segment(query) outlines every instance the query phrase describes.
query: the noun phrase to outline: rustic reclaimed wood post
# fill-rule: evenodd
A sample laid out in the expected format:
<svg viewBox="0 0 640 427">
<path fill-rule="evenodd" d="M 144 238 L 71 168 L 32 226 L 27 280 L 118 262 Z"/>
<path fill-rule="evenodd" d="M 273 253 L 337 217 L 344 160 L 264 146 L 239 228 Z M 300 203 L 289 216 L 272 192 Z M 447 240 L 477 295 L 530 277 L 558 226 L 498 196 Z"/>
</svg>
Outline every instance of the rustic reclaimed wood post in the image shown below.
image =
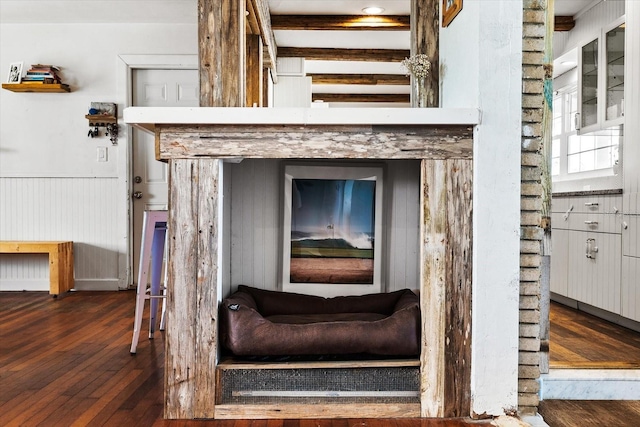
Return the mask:
<svg viewBox="0 0 640 427">
<path fill-rule="evenodd" d="M 450 243 L 447 239 L 448 222 L 446 206 L 448 192 L 445 160 L 422 160 L 421 168 L 421 302 L 422 324 L 421 377 L 421 416 L 426 417 L 442 417 L 445 413 L 445 348 L 443 339 L 446 321 L 445 308 L 445 300 L 447 293 L 447 272 L 446 255 Z M 427 107 L 439 107 L 439 0 L 412 0 L 410 21 L 411 33 L 411 55 L 423 53 L 428 55 L 431 61 L 431 72 L 424 82 Z M 417 106 L 416 91 L 412 89 L 411 106 Z M 412 75 L 412 87 L 417 83 Z"/>
<path fill-rule="evenodd" d="M 222 161 L 214 159 L 178 159 L 170 159 L 169 202 L 169 233 L 168 292 L 165 368 L 165 418 L 175 419 L 214 418 L 215 374 L 217 352 L 217 310 L 219 283 L 220 204 L 222 196 L 220 182 Z M 245 104 L 245 0 L 198 0 L 199 42 L 200 106 L 239 107 Z"/>
<path fill-rule="evenodd" d="M 426 160 L 422 161 L 421 223 L 422 227 L 421 256 L 421 309 L 423 322 L 421 364 L 421 416 L 426 417 L 462 417 L 470 415 L 471 305 L 472 253 L 472 159 Z"/>
<path fill-rule="evenodd" d="M 260 35 L 247 35 L 246 66 L 246 106 L 250 106 L 263 107 L 263 54 L 262 41 Z"/>
<path fill-rule="evenodd" d="M 424 81 L 427 103 L 426 107 L 439 107 L 439 22 L 440 0 L 411 0 L 411 15 L 410 19 L 411 35 L 411 54 L 425 54 L 431 59 L 431 71 Z M 415 98 L 415 92 L 412 96 L 412 106 L 417 106 L 417 101 Z M 414 83 L 412 76 L 412 86 Z"/>
</svg>

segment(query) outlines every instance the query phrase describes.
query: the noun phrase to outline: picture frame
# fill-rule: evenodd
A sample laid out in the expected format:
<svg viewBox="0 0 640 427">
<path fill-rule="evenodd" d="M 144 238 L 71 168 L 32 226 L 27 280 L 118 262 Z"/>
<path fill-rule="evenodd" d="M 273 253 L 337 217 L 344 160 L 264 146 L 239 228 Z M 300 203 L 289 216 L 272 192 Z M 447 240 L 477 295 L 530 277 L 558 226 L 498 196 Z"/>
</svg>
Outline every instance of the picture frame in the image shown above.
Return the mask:
<svg viewBox="0 0 640 427">
<path fill-rule="evenodd" d="M 462 9 L 462 0 L 442 0 L 442 27 L 446 27 L 450 25 L 450 24 Z"/>
<path fill-rule="evenodd" d="M 13 84 L 17 84 L 21 83 L 22 78 L 23 62 L 15 62 L 10 64 L 9 71 L 7 79 L 7 83 Z"/>
<path fill-rule="evenodd" d="M 381 267 L 382 261 L 383 167 L 379 165 L 336 166 L 284 165 L 284 199 L 282 261 L 282 291 L 329 297 L 378 293 L 382 291 Z"/>
</svg>

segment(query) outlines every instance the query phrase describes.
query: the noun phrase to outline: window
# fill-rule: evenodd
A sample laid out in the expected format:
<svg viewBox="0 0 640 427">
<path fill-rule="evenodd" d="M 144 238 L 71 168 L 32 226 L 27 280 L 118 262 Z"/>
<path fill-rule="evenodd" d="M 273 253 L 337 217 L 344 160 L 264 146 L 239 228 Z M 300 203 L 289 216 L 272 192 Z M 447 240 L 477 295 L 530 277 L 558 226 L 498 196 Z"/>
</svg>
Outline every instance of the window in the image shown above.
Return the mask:
<svg viewBox="0 0 640 427">
<path fill-rule="evenodd" d="M 556 92 L 553 101 L 552 139 L 551 170 L 554 182 L 614 175 L 614 167 L 619 161 L 619 148 L 623 135 L 622 126 L 620 125 L 579 135 L 577 133 L 574 119 L 578 108 L 577 88 L 573 86 Z"/>
</svg>

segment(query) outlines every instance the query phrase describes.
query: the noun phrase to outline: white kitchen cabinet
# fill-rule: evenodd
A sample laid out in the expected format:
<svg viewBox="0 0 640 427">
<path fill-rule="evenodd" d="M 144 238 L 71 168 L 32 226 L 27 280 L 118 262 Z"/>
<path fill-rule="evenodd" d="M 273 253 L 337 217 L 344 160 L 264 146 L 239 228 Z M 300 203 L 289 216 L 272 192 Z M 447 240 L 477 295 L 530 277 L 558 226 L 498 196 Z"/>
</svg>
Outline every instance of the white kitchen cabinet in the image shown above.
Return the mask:
<svg viewBox="0 0 640 427">
<path fill-rule="evenodd" d="M 621 210 L 622 196 L 618 194 L 581 194 L 562 197 L 554 197 L 552 204 L 552 246 L 551 269 L 551 293 L 590 305 L 617 314 L 621 314 L 622 276 L 622 231 L 623 217 Z"/>
<path fill-rule="evenodd" d="M 624 116 L 625 21 L 623 16 L 605 28 L 597 35 L 586 43 L 582 45 L 578 51 L 578 111 L 576 119 L 576 126 L 580 134 L 604 129 L 623 124 Z"/>
</svg>

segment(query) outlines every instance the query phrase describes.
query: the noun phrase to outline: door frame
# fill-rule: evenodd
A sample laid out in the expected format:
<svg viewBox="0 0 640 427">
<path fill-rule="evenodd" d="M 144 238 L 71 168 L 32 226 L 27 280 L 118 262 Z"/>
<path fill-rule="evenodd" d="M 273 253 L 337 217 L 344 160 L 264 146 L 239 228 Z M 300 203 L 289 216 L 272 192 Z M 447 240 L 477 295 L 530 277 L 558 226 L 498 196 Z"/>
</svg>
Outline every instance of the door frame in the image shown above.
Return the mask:
<svg viewBox="0 0 640 427">
<path fill-rule="evenodd" d="M 118 164 L 123 166 L 119 168 L 117 190 L 122 198 L 118 208 L 118 221 L 120 225 L 124 241 L 119 252 L 118 273 L 118 288 L 123 289 L 129 289 L 134 287 L 133 268 L 133 242 L 131 237 L 133 233 L 133 203 L 130 195 L 132 190 L 131 176 L 133 167 L 132 156 L 133 133 L 130 125 L 123 125 L 120 134 L 120 144 L 116 148 Z M 133 98 L 133 69 L 153 69 L 182 70 L 189 69 L 198 70 L 198 54 L 123 54 L 118 56 L 117 67 L 117 92 L 119 106 L 118 115 L 121 121 L 124 108 L 132 106 Z"/>
</svg>

